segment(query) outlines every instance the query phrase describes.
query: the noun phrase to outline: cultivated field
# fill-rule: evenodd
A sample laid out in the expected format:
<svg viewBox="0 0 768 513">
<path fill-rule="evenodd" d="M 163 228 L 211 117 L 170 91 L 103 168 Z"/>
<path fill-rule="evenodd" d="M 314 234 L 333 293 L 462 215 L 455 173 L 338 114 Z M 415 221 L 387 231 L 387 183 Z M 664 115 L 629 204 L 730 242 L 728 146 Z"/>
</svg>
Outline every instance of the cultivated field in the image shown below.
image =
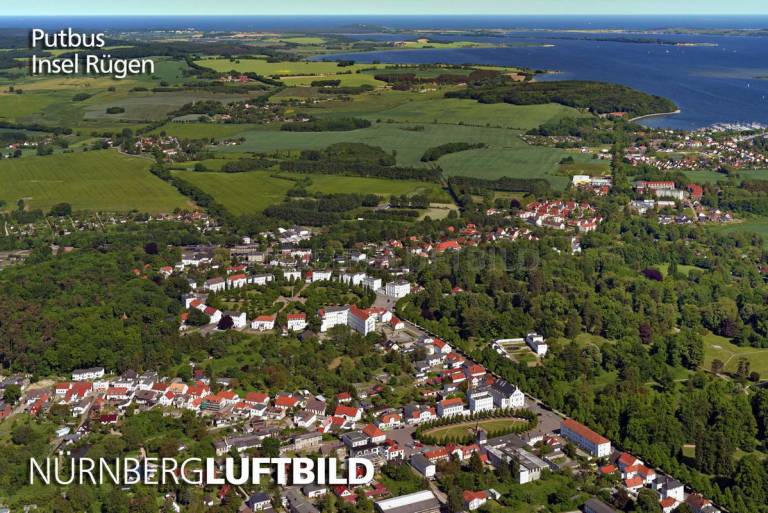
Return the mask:
<svg viewBox="0 0 768 513">
<path fill-rule="evenodd" d="M 533 105 L 525 106 L 506 104 L 484 104 L 471 100 L 443 98 L 409 101 L 385 110 L 380 110 L 363 117 L 374 119 L 391 120 L 403 123 L 433 123 L 499 127 L 526 130 L 537 127 L 544 123 L 565 117 L 579 117 L 584 115 L 577 110 L 557 104 Z"/>
<path fill-rule="evenodd" d="M 170 212 L 179 207 L 190 207 L 189 201 L 172 187 L 149 172 L 150 160 L 120 155 L 115 151 L 106 151 L 60 154 L 43 157 L 34 156 L 21 159 L 7 159 L 0 161 L 0 199 L 5 200 L 7 208 L 15 208 L 17 201 L 23 198 L 28 208 L 45 210 L 60 202 L 68 202 L 77 210 L 126 211 L 135 209 L 146 213 Z"/>
<path fill-rule="evenodd" d="M 230 61 L 229 59 L 217 58 L 215 59 L 205 59 L 196 61 L 196 64 L 213 69 L 219 72 L 235 71 L 240 72 L 251 72 L 263 75 L 273 76 L 306 75 L 333 75 L 350 72 L 354 74 L 359 70 L 373 67 L 377 65 L 361 64 L 341 67 L 335 62 L 313 61 L 291 61 L 269 62 L 264 59 L 241 59 L 237 61 Z"/>
</svg>

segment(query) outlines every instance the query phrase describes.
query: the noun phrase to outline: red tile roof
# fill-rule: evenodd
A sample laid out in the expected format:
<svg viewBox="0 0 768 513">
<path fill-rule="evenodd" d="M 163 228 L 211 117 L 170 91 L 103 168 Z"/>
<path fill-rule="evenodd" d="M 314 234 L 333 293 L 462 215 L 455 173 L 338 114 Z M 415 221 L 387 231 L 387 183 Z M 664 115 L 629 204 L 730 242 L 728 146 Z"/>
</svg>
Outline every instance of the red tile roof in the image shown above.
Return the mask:
<svg viewBox="0 0 768 513">
<path fill-rule="evenodd" d="M 581 437 L 597 445 L 608 443 L 611 443 L 608 439 L 600 435 L 577 421 L 570 419 L 566 419 L 562 422 L 564 426 Z"/>
</svg>

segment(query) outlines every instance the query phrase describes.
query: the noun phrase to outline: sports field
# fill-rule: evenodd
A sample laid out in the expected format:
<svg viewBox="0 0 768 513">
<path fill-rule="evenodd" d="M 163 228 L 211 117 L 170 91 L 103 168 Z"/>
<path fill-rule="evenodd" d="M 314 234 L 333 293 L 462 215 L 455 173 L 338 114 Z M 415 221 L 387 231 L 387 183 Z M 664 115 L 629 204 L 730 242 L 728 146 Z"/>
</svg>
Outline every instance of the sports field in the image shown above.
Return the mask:
<svg viewBox="0 0 768 513">
<path fill-rule="evenodd" d="M 271 172 L 261 171 L 238 173 L 221 173 L 177 171 L 173 173 L 210 194 L 233 214 L 251 213 L 258 212 L 271 205 L 282 202 L 288 190 L 294 187 L 295 181 L 271 176 Z M 435 183 L 405 180 L 391 180 L 371 178 L 328 175 L 311 175 L 312 184 L 307 188 L 310 192 L 337 193 L 341 192 L 366 194 L 373 193 L 386 196 L 394 194 L 398 195 L 407 194 L 425 193 L 435 198 L 446 199 L 446 193 Z M 304 175 L 285 174 L 289 177 L 300 177 Z"/>
<path fill-rule="evenodd" d="M 74 210 L 126 211 L 134 209 L 148 213 L 170 212 L 179 207 L 190 207 L 189 201 L 172 187 L 149 172 L 151 161 L 147 159 L 124 156 L 115 151 L 106 150 L 81 153 L 59 154 L 42 157 L 33 156 L 20 159 L 3 159 L 0 163 L 0 199 L 5 200 L 7 208 L 15 208 L 17 201 L 23 198 L 28 208 L 48 210 L 52 205 L 62 202 L 70 203 Z"/>
</svg>

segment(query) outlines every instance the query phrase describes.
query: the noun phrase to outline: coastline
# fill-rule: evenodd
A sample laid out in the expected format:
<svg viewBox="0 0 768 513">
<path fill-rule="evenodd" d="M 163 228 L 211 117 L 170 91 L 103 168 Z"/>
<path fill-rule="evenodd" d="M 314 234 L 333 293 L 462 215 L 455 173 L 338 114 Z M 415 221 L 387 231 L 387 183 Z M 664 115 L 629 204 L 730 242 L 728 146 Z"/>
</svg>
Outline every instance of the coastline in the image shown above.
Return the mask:
<svg viewBox="0 0 768 513">
<path fill-rule="evenodd" d="M 657 113 L 640 116 L 633 118 L 629 119 L 630 122 L 634 122 L 643 119 L 657 117 L 674 115 L 682 113 L 681 109 L 677 109 L 677 110 L 670 112 Z"/>
</svg>

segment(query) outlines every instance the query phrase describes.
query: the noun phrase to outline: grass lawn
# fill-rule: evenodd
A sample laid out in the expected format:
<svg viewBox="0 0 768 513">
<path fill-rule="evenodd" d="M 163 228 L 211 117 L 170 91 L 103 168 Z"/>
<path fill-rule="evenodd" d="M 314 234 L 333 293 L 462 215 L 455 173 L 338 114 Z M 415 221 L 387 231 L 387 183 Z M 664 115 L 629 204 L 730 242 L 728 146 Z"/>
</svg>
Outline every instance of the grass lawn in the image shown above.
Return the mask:
<svg viewBox="0 0 768 513">
<path fill-rule="evenodd" d="M 719 225 L 713 225 L 712 229 L 720 231 L 724 233 L 735 233 L 739 232 L 754 233 L 760 235 L 763 239 L 764 246 L 768 248 L 768 217 L 755 216 L 747 218 L 742 222 L 738 222 Z"/>
<path fill-rule="evenodd" d="M 439 185 L 433 182 L 426 182 L 410 180 L 397 180 L 331 175 L 309 175 L 313 183 L 307 188 L 310 192 L 337 193 L 341 191 L 348 193 L 390 195 L 402 195 L 427 194 L 435 202 L 441 201 L 450 202 L 451 198 Z"/>
<path fill-rule="evenodd" d="M 446 155 L 438 161 L 446 176 L 469 176 L 487 179 L 495 179 L 506 176 L 518 178 L 543 178 L 549 181 L 553 188 L 560 190 L 564 190 L 570 181 L 568 177 L 557 174 L 560 160 L 567 155 L 566 151 L 553 148 L 530 146 L 520 141 L 511 147 L 501 148 L 489 148 L 467 151 Z"/>
<path fill-rule="evenodd" d="M 198 187 L 212 196 L 233 214 L 238 214 L 259 212 L 271 205 L 282 202 L 288 190 L 294 186 L 294 182 L 278 178 L 271 177 L 269 172 L 225 173 L 207 173 L 180 171 L 174 171 L 173 174 Z"/>
<path fill-rule="evenodd" d="M 424 433 L 430 435 L 441 441 L 453 437 L 462 437 L 475 428 L 482 428 L 490 433 L 499 431 L 507 428 L 512 425 L 525 423 L 519 419 L 509 418 L 492 419 L 482 420 L 478 422 L 473 421 L 436 428 L 427 431 Z"/>
<path fill-rule="evenodd" d="M 714 172 L 716 171 L 698 170 L 696 171 L 684 171 L 684 173 L 688 179 L 689 179 L 693 182 L 701 184 L 707 184 L 716 183 L 719 181 L 725 181 L 729 178 L 725 174 Z"/>
<path fill-rule="evenodd" d="M 0 94 L 0 120 L 14 120 L 35 114 L 57 101 L 56 96 L 43 92 L 31 93 L 18 94 L 4 93 Z"/>
<path fill-rule="evenodd" d="M 295 186 L 292 180 L 272 177 L 269 171 L 257 171 L 242 173 L 207 173 L 180 171 L 174 171 L 176 175 L 207 192 L 234 214 L 258 212 L 273 204 L 282 202 L 288 190 Z M 361 177 L 353 177 L 330 175 L 311 175 L 312 184 L 307 188 L 312 192 L 334 193 L 339 192 L 346 192 L 366 194 L 373 193 L 382 195 L 426 193 L 443 199 L 446 193 L 437 184 L 426 182 L 403 180 L 391 180 Z M 285 175 L 297 177 L 305 175 Z"/>
<path fill-rule="evenodd" d="M 698 269 L 699 270 L 704 270 L 695 266 L 680 264 L 676 267 L 678 268 L 678 272 L 686 276 L 689 276 L 690 271 Z M 668 274 L 669 264 L 665 263 L 666 264 L 660 264 L 655 266 L 662 274 L 665 278 Z"/>
<path fill-rule="evenodd" d="M 43 157 L 36 156 L 20 159 L 7 159 L 0 161 L 0 199 L 6 200 L 7 208 L 14 208 L 19 199 L 24 199 L 28 208 L 39 208 L 45 210 L 60 202 L 70 203 L 75 210 L 125 211 L 134 209 L 144 212 L 170 212 L 179 207 L 190 207 L 189 201 L 172 187 L 149 172 L 151 160 L 121 155 L 115 151 L 106 151 L 60 154 Z"/>
<path fill-rule="evenodd" d="M 764 349 L 749 347 L 740 347 L 733 344 L 726 338 L 710 333 L 704 336 L 704 349 L 705 359 L 703 367 L 710 370 L 713 359 L 718 359 L 725 363 L 724 372 L 736 372 L 739 359 L 743 357 L 748 359 L 750 363 L 750 371 L 757 371 L 764 379 L 768 374 L 768 349 Z"/>
</svg>

